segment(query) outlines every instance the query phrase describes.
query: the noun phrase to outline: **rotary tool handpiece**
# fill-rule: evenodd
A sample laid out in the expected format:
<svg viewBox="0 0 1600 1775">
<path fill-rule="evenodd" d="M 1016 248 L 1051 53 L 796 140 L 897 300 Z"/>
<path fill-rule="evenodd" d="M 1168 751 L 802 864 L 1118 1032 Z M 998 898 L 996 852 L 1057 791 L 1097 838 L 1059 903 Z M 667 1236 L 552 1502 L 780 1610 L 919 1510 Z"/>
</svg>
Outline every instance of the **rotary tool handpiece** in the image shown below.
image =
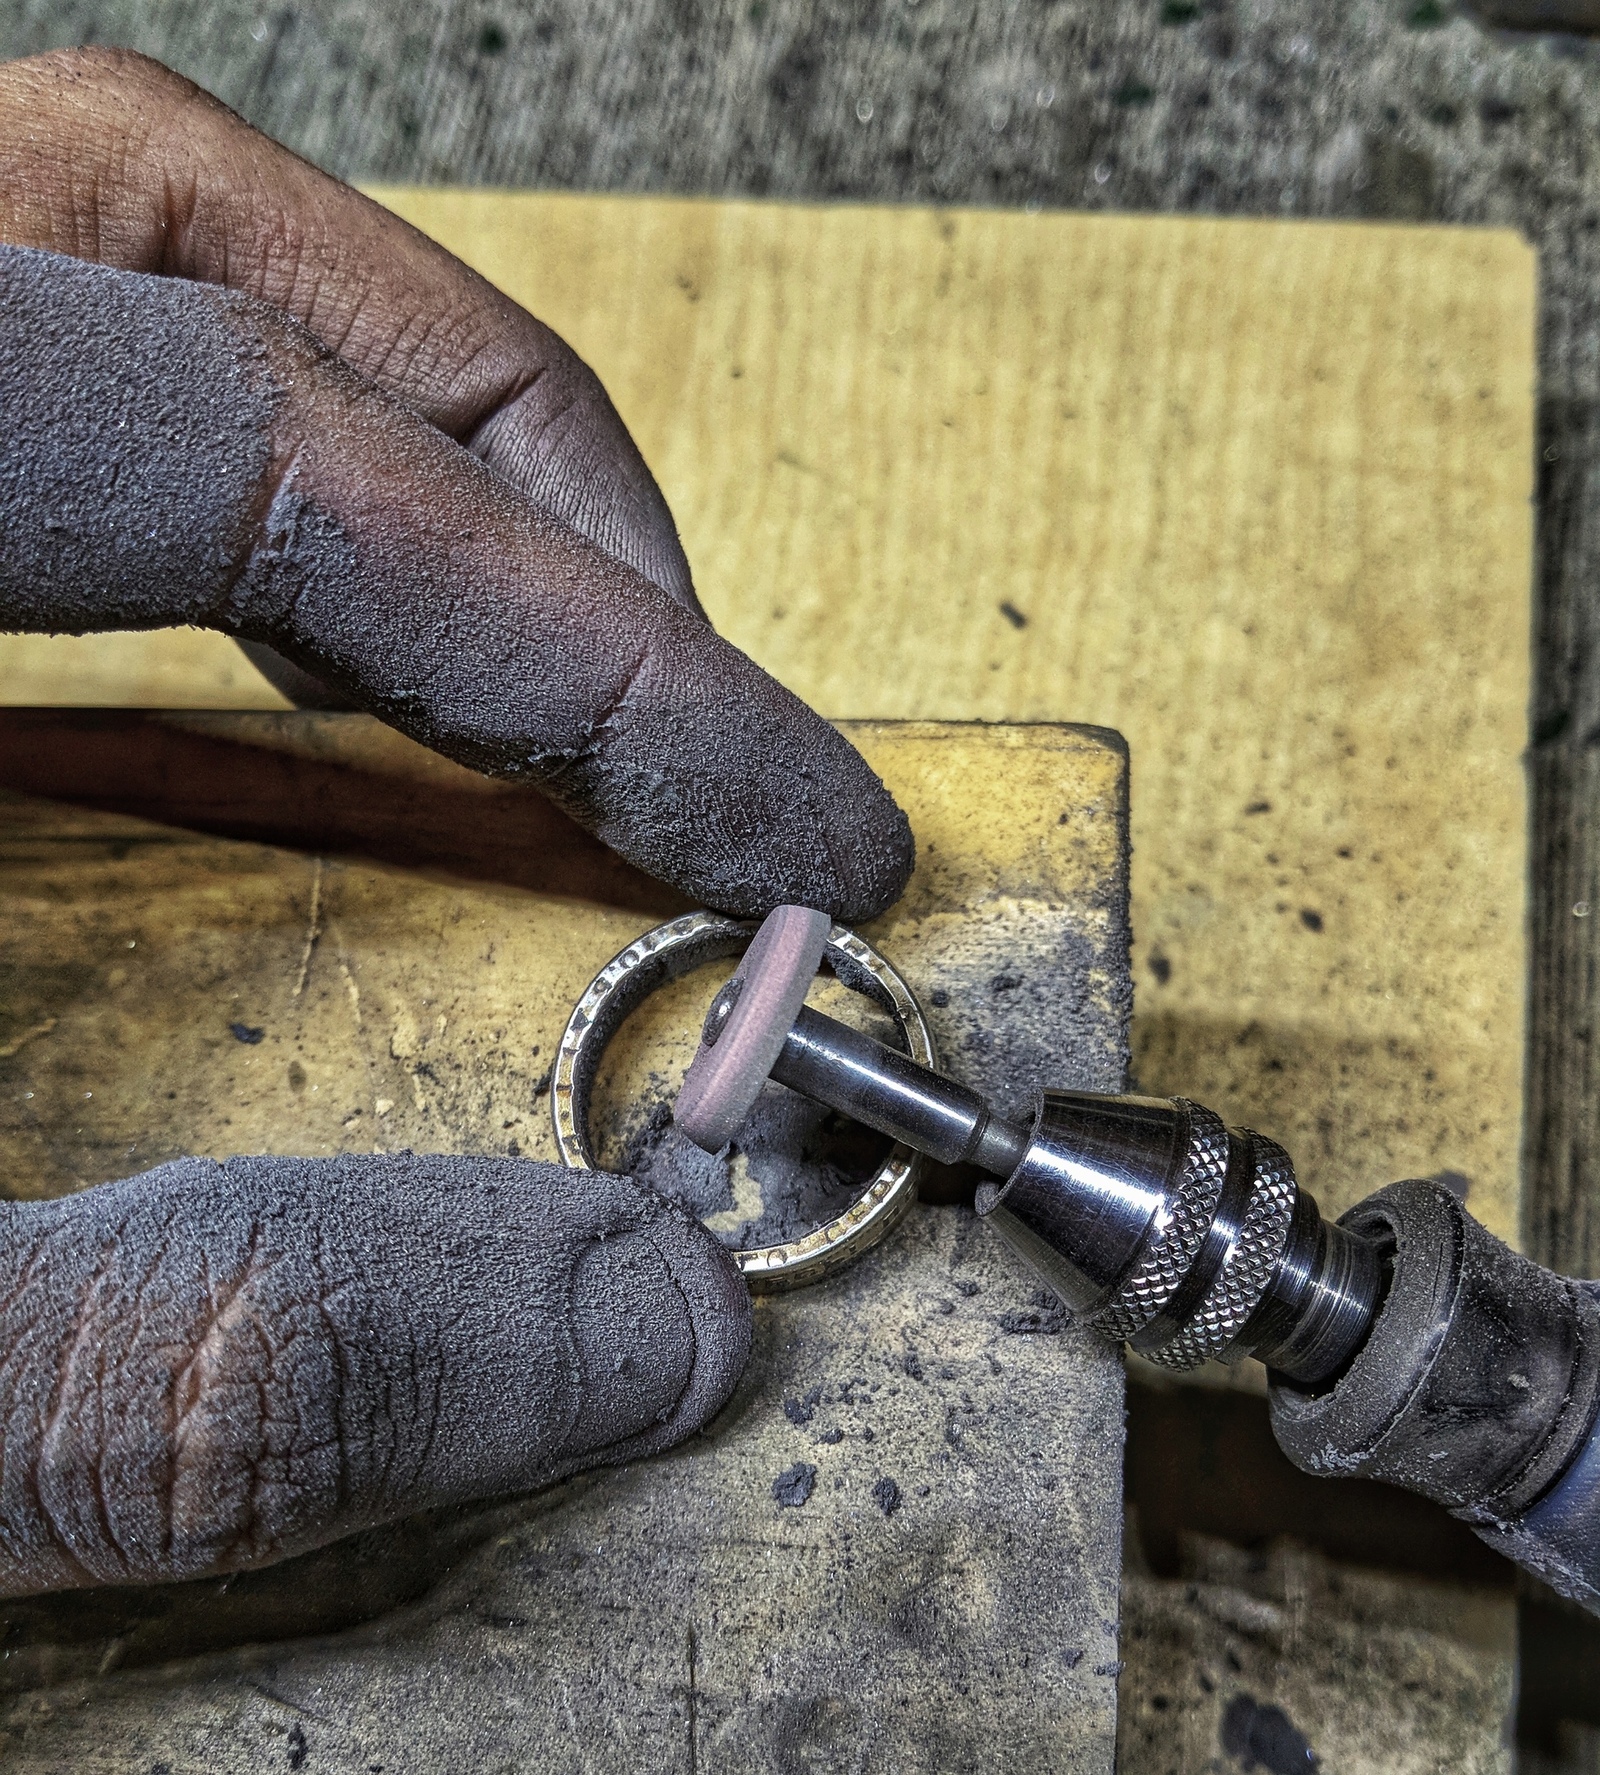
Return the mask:
<svg viewBox="0 0 1600 1775">
<path fill-rule="evenodd" d="M 814 971 L 817 958 L 791 918 L 787 944 L 770 944 L 733 978 L 714 1002 L 676 1112 L 689 1138 L 720 1150 L 768 1077 L 938 1160 L 986 1171 L 975 1205 L 1081 1324 L 1173 1369 L 1254 1355 L 1268 1366 L 1273 1432 L 1292 1461 L 1313 1474 L 1373 1476 L 1437 1499 L 1499 1549 L 1600 1614 L 1600 1287 L 1564 1278 L 1509 1250 L 1436 1181 L 1396 1182 L 1330 1224 L 1296 1182 L 1289 1156 L 1273 1142 L 1186 1100 L 1045 1090 L 1028 1125 L 999 1115 L 979 1094 L 799 1002 L 794 983 Z"/>
</svg>

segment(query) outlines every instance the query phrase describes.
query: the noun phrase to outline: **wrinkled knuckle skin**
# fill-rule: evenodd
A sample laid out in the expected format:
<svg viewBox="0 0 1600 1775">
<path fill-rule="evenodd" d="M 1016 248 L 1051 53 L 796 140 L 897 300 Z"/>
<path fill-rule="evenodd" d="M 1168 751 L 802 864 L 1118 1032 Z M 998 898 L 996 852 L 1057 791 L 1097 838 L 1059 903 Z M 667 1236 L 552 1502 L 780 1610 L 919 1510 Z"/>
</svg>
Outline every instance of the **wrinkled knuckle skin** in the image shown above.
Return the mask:
<svg viewBox="0 0 1600 1775">
<path fill-rule="evenodd" d="M 5 1257 L 4 1363 L 0 1383 L 5 1419 L 0 1451 L 0 1590 L 15 1594 L 73 1585 L 180 1579 L 265 1563 L 305 1541 L 338 1514 L 341 1464 L 331 1411 L 337 1399 L 337 1358 L 300 1276 L 285 1293 L 282 1276 L 241 1223 L 200 1244 L 178 1216 L 158 1211 L 97 1213 L 93 1193 L 44 1208 Z"/>
<path fill-rule="evenodd" d="M 0 1205 L 0 1594 L 201 1577 L 261 1565 L 419 1510 L 533 1489 L 588 1466 L 636 1458 L 682 1439 L 719 1410 L 735 1386 L 750 1343 L 749 1297 L 725 1252 L 685 1213 L 626 1179 L 514 1161 L 401 1155 L 320 1160 L 185 1160 L 59 1201 Z"/>
</svg>

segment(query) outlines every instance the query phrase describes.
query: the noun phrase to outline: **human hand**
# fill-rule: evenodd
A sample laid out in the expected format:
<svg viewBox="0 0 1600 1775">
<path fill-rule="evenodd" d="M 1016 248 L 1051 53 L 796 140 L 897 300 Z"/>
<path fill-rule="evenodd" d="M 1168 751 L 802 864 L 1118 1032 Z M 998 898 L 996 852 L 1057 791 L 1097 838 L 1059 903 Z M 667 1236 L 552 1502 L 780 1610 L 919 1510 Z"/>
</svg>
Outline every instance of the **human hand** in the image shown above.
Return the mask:
<svg viewBox="0 0 1600 1775">
<path fill-rule="evenodd" d="M 750 1299 L 730 1256 L 682 1209 L 627 1179 L 516 1160 L 402 1155 L 323 1159 L 188 1159 L 55 1201 L 0 1205 L 0 1596 L 95 1585 L 178 1580 L 253 1568 L 422 1509 L 532 1489 L 589 1467 L 647 1456 L 694 1432 L 727 1400 L 749 1353 Z"/>
<path fill-rule="evenodd" d="M 630 861 L 702 903 L 746 917 L 795 901 L 859 922 L 894 901 L 910 872 L 913 845 L 903 814 L 849 743 L 709 629 L 663 499 L 595 377 L 550 331 L 400 219 L 294 157 L 169 71 L 129 53 L 78 50 L 0 67 L 0 559 L 0 628 L 70 632 L 194 623 L 264 644 L 414 738 L 488 774 L 529 780 Z"/>
<path fill-rule="evenodd" d="M 856 920 L 893 901 L 912 864 L 906 822 L 857 753 L 704 623 L 665 503 L 596 380 L 555 336 L 419 234 L 262 137 L 168 70 L 117 52 L 72 52 L 0 68 L 0 627 L 70 632 L 197 622 L 261 644 L 415 738 L 486 772 L 530 780 L 631 861 L 705 903 L 747 916 L 792 899 Z M 727 1255 L 695 1221 L 628 1180 L 506 1161 L 398 1157 L 183 1162 L 56 1202 L 0 1204 L 0 1594 L 246 1569 L 432 1505 L 515 1490 L 666 1446 L 701 1425 L 730 1394 L 749 1346 L 749 1299 Z"/>
</svg>

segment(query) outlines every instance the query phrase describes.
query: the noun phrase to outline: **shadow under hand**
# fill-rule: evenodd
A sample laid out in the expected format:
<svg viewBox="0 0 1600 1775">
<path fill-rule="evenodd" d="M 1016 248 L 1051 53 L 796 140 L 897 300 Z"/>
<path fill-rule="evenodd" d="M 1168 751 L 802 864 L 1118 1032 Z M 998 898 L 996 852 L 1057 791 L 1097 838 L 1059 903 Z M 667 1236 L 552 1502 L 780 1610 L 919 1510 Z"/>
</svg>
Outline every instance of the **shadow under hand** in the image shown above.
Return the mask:
<svg viewBox="0 0 1600 1775">
<path fill-rule="evenodd" d="M 367 715 L 354 713 L 168 713 L 120 710 L 0 708 L 0 788 L 213 835 L 415 867 L 440 866 L 452 874 L 669 918 L 692 908 L 693 902 L 628 864 L 530 787 L 480 775 L 437 755 Z"/>
<path fill-rule="evenodd" d="M 518 1504 L 430 1512 L 377 1528 L 258 1571 L 183 1583 L 60 1592 L 0 1603 L 0 1696 L 261 1644 L 317 1638 L 368 1625 L 422 1602 L 517 1515 Z"/>
</svg>

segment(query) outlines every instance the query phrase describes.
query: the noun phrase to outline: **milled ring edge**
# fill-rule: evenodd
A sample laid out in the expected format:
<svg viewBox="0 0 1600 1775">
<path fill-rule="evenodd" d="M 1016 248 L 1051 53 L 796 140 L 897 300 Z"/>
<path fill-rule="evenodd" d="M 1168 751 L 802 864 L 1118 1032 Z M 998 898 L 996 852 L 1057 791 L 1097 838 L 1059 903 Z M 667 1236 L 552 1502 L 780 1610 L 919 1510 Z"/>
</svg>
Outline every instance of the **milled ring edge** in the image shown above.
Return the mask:
<svg viewBox="0 0 1600 1775">
<path fill-rule="evenodd" d="M 704 911 L 660 924 L 629 943 L 600 970 L 577 1001 L 560 1038 L 550 1084 L 550 1106 L 558 1153 L 568 1169 L 596 1169 L 587 1131 L 588 1091 L 605 1048 L 620 1023 L 660 985 L 718 956 L 741 953 L 759 927 Z M 835 1218 L 800 1238 L 780 1245 L 734 1250 L 730 1255 L 753 1292 L 775 1292 L 808 1284 L 834 1273 L 886 1237 L 910 1207 L 924 1161 L 914 1150 L 897 1142 L 861 1195 Z M 887 960 L 854 932 L 834 923 L 825 950 L 842 981 L 877 1002 L 895 1020 L 911 1058 L 933 1069 L 938 1065 L 932 1035 L 914 992 Z M 627 998 L 619 1015 L 608 1015 L 621 985 L 652 963 L 666 970 Z M 604 1029 L 589 1066 L 586 1045 L 598 1024 Z"/>
</svg>

